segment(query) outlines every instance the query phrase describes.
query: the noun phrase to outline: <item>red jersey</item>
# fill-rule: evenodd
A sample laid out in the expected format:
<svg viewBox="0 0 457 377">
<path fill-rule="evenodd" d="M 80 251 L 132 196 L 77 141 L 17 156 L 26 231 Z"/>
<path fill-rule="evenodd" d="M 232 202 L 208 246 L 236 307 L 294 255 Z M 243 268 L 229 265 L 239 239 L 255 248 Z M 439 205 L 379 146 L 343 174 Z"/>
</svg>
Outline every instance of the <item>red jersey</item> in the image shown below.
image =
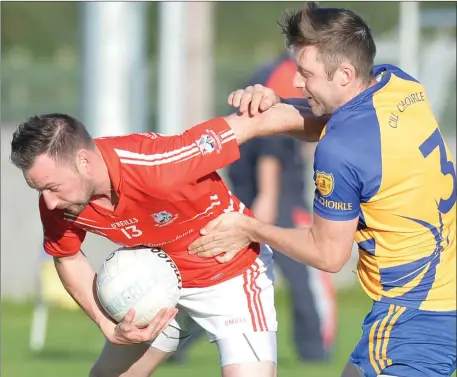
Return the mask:
<svg viewBox="0 0 457 377">
<path fill-rule="evenodd" d="M 231 193 L 226 185 L 215 171 L 228 165 L 239 158 L 239 150 L 235 135 L 229 126 L 221 117 L 198 125 L 178 136 L 165 136 L 155 133 L 139 133 L 117 137 L 99 138 L 95 140 L 107 166 L 110 178 L 120 201 L 113 212 L 90 202 L 78 217 L 57 209 L 50 211 L 40 196 L 39 206 L 44 232 L 44 249 L 50 255 L 59 257 L 73 255 L 78 252 L 87 232 L 92 232 L 107 238 L 116 243 L 127 247 L 140 246 L 160 247 L 172 257 L 181 272 L 184 287 L 205 287 L 224 281 L 241 274 L 255 261 L 259 251 L 258 244 L 252 244 L 243 252 L 238 253 L 230 263 L 220 264 L 213 258 L 203 258 L 196 255 L 189 255 L 187 249 L 189 244 L 199 237 L 199 231 L 211 220 L 225 212 L 239 211 L 252 216 L 251 212 Z"/>
</svg>

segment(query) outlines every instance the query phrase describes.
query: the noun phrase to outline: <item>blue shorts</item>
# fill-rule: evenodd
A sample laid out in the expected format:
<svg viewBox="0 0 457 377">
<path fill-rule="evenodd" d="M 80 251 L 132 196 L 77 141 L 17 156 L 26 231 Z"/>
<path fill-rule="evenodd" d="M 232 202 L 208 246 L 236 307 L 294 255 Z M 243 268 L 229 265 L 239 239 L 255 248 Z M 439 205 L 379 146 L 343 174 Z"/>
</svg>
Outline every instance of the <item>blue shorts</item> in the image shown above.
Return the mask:
<svg viewBox="0 0 457 377">
<path fill-rule="evenodd" d="M 426 311 L 404 307 L 397 305 L 375 302 L 371 311 L 366 317 L 362 326 L 363 334 L 351 356 L 351 361 L 362 369 L 366 377 L 375 377 L 382 373 L 388 375 L 402 377 L 449 377 L 456 368 L 456 311 L 448 312 L 442 312 Z"/>
</svg>

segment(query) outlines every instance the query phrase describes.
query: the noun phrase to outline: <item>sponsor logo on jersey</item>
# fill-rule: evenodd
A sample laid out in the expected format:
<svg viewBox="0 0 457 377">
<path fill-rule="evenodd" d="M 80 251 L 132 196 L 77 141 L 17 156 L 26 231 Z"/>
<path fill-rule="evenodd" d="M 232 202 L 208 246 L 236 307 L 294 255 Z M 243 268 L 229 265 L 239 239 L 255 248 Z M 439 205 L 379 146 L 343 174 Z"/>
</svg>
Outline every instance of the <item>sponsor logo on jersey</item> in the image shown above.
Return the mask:
<svg viewBox="0 0 457 377">
<path fill-rule="evenodd" d="M 353 210 L 352 203 L 340 202 L 336 201 L 328 200 L 317 194 L 316 193 L 316 198 L 321 205 L 328 208 L 338 210 L 347 211 L 351 211 Z"/>
<path fill-rule="evenodd" d="M 225 326 L 237 325 L 247 323 L 247 319 L 244 317 L 237 317 L 239 318 L 235 318 L 227 319 L 225 322 Z"/>
<path fill-rule="evenodd" d="M 112 223 L 111 226 L 113 228 L 120 228 L 131 225 L 136 224 L 139 222 L 137 218 L 129 218 L 131 219 L 122 220 Z"/>
<path fill-rule="evenodd" d="M 143 246 L 152 247 L 161 247 L 168 244 L 175 242 L 176 242 L 194 232 L 194 229 L 190 229 L 185 232 L 181 234 L 175 236 L 174 238 L 162 241 L 158 243 L 150 243 L 142 244 Z"/>
<path fill-rule="evenodd" d="M 315 178 L 316 187 L 320 194 L 324 197 L 330 196 L 334 189 L 334 178 L 333 174 L 319 171 L 316 171 L 316 180 Z"/>
</svg>

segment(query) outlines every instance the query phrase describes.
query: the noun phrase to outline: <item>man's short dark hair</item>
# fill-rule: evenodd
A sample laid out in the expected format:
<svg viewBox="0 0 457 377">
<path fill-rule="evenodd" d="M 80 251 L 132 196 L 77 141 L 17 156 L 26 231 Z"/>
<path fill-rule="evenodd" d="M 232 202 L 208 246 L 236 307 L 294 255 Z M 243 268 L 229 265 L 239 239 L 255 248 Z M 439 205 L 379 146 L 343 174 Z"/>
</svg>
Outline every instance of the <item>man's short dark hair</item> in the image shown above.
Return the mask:
<svg viewBox="0 0 457 377">
<path fill-rule="evenodd" d="M 95 144 L 91 136 L 83 124 L 69 115 L 55 113 L 30 117 L 26 122 L 19 125 L 13 136 L 11 143 L 11 152 L 10 159 L 14 165 L 24 171 L 29 170 L 33 165 L 37 157 L 44 154 L 49 155 L 55 162 L 67 162 L 73 165 L 75 161 L 75 157 L 78 150 L 83 148 L 90 149 L 94 149 Z"/>
<path fill-rule="evenodd" d="M 369 28 L 362 18 L 350 10 L 339 8 L 322 8 L 315 2 L 307 2 L 303 9 L 286 13 L 284 19 L 280 24 L 286 39 L 287 47 L 301 48 L 311 46 L 317 47 L 318 57 L 322 60 L 326 67 L 328 79 L 331 80 L 336 70 L 343 61 L 348 61 L 354 66 L 357 75 L 367 83 L 370 79 L 376 51 L 376 47 Z"/>
</svg>

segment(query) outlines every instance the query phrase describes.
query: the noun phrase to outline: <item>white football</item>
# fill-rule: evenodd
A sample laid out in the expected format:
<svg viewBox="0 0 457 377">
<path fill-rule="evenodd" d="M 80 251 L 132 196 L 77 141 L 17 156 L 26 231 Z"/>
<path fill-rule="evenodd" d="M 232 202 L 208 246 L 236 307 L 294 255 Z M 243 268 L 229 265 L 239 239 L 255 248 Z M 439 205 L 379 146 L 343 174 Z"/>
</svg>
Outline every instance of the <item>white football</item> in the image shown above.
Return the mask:
<svg viewBox="0 0 457 377">
<path fill-rule="evenodd" d="M 171 258 L 162 250 L 158 248 L 143 248 L 120 248 L 109 255 L 106 259 L 98 274 L 96 281 L 96 290 L 99 301 L 104 309 L 116 322 L 120 322 L 131 308 L 135 309 L 134 323 L 138 326 L 147 326 L 161 308 L 171 308 L 176 306 L 180 297 L 182 284 L 179 270 Z"/>
</svg>

